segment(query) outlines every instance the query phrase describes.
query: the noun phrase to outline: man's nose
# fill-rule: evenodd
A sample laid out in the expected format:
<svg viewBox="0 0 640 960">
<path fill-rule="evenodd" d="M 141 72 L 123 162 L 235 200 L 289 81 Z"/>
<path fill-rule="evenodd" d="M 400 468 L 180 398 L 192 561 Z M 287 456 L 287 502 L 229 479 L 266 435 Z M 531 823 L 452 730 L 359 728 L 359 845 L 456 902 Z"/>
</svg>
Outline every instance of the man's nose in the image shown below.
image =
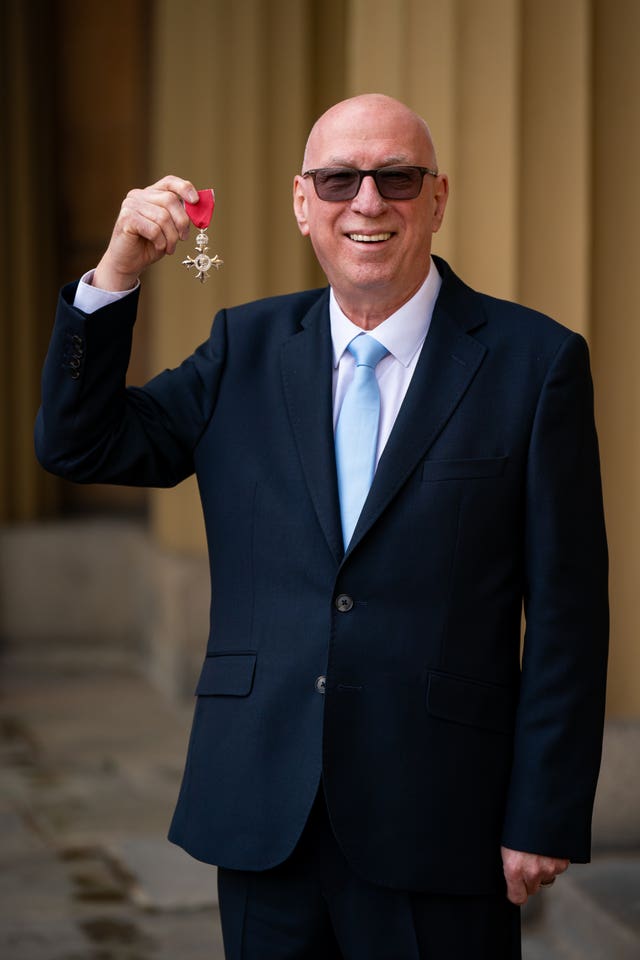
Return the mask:
<svg viewBox="0 0 640 960">
<path fill-rule="evenodd" d="M 385 208 L 385 201 L 379 192 L 372 174 L 367 174 L 362 180 L 358 193 L 352 202 L 352 208 L 358 212 L 365 213 L 370 216 L 379 214 Z"/>
</svg>

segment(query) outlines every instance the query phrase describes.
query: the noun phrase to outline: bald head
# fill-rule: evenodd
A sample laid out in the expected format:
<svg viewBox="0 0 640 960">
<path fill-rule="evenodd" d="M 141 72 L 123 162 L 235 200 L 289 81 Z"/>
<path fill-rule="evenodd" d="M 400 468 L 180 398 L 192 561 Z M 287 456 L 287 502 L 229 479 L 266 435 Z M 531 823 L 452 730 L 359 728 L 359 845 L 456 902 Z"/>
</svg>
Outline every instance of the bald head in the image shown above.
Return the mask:
<svg viewBox="0 0 640 960">
<path fill-rule="evenodd" d="M 336 147 L 347 134 L 350 139 L 365 141 L 373 136 L 380 141 L 394 141 L 397 146 L 395 153 L 389 160 L 408 161 L 408 156 L 397 155 L 399 150 L 412 151 L 415 155 L 411 160 L 436 169 L 437 164 L 435 150 L 428 126 L 422 118 L 400 101 L 382 94 L 364 94 L 342 101 L 328 109 L 315 123 L 308 137 L 303 160 L 303 170 L 332 163 L 343 158 L 331 154 L 333 143 Z"/>
<path fill-rule="evenodd" d="M 427 124 L 404 104 L 383 94 L 368 94 L 348 99 L 330 108 L 317 120 L 307 140 L 302 173 L 294 177 L 293 193 L 294 211 L 301 233 L 310 238 L 318 260 L 345 315 L 365 330 L 383 321 L 415 294 L 429 273 L 432 236 L 441 226 L 448 194 L 448 177 L 437 173 L 435 151 Z M 327 168 L 337 184 L 345 174 L 357 191 L 348 199 L 317 194 L 317 170 Z M 403 181 L 405 167 L 413 168 L 407 176 L 419 189 L 399 198 L 392 188 L 390 197 L 384 183 Z M 378 171 L 384 171 L 385 180 L 379 179 Z M 353 172 L 360 176 L 355 183 Z"/>
</svg>

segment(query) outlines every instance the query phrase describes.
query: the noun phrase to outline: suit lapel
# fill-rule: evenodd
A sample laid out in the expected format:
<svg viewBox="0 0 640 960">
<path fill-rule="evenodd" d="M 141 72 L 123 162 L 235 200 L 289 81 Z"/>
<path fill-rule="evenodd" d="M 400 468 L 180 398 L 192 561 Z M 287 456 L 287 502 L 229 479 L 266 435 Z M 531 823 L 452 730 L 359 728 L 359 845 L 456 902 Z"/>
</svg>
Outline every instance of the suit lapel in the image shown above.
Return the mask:
<svg viewBox="0 0 640 960">
<path fill-rule="evenodd" d="M 338 563 L 342 559 L 343 551 L 334 451 L 332 401 L 332 378 L 333 358 L 328 310 L 328 290 L 313 305 L 302 321 L 302 329 L 282 345 L 281 366 L 285 394 L 292 426 L 307 484 L 319 522 L 331 551 Z"/>
<path fill-rule="evenodd" d="M 372 486 L 347 551 L 348 556 L 408 478 L 448 422 L 472 381 L 487 350 L 479 341 L 468 335 L 467 330 L 484 323 L 484 316 L 472 291 L 459 281 L 442 261 L 438 261 L 440 272 L 444 273 L 443 285 L 433 315 L 431 325 L 410 385 L 377 469 Z"/>
<path fill-rule="evenodd" d="M 443 278 L 443 284 L 417 367 L 376 472 L 372 486 L 347 551 L 347 557 L 404 484 L 446 425 L 466 392 L 483 360 L 486 348 L 467 332 L 485 323 L 485 319 L 476 294 L 463 284 L 440 258 L 435 258 Z M 318 520 L 336 562 L 340 563 L 344 555 L 335 462 L 332 403 L 332 378 L 333 358 L 328 311 L 328 294 L 327 290 L 313 305 L 303 319 L 300 331 L 283 343 L 281 365 L 285 395 L 291 423 L 307 484 Z"/>
</svg>

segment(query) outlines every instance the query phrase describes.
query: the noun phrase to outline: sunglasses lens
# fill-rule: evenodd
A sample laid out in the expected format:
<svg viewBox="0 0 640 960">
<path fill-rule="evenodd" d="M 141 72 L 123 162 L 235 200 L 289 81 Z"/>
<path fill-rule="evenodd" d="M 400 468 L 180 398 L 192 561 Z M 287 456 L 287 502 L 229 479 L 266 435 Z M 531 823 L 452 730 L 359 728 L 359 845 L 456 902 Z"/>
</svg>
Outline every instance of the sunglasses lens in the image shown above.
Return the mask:
<svg viewBox="0 0 640 960">
<path fill-rule="evenodd" d="M 317 193 L 320 199 L 330 201 L 340 201 L 353 199 L 357 191 L 359 180 L 358 172 L 354 170 L 328 169 L 318 170 L 315 175 L 315 185 Z"/>
<path fill-rule="evenodd" d="M 420 191 L 423 177 L 421 171 L 414 167 L 389 167 L 378 170 L 376 174 L 376 184 L 382 197 L 388 199 L 411 199 L 417 197 Z"/>
<path fill-rule="evenodd" d="M 374 176 L 377 189 L 384 199 L 412 199 L 418 196 L 421 190 L 423 175 L 422 168 L 409 166 L 381 167 L 374 171 L 361 171 L 345 168 L 321 168 L 313 171 L 314 181 L 317 194 L 320 199 L 326 201 L 346 201 L 354 199 L 358 193 L 364 175 Z"/>
</svg>

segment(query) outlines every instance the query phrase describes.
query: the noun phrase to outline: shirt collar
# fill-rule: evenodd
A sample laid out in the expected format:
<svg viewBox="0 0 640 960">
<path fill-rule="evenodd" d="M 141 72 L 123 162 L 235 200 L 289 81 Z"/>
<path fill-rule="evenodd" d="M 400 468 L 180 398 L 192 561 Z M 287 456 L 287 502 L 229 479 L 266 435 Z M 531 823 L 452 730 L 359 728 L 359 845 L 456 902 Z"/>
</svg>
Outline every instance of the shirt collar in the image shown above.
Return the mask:
<svg viewBox="0 0 640 960">
<path fill-rule="evenodd" d="M 426 338 L 442 280 L 432 259 L 428 275 L 418 291 L 394 313 L 368 333 L 386 347 L 389 352 L 402 364 L 407 367 Z M 331 288 L 329 305 L 334 367 L 338 366 L 341 358 L 348 345 L 363 330 L 348 319 L 341 309 Z"/>
</svg>

